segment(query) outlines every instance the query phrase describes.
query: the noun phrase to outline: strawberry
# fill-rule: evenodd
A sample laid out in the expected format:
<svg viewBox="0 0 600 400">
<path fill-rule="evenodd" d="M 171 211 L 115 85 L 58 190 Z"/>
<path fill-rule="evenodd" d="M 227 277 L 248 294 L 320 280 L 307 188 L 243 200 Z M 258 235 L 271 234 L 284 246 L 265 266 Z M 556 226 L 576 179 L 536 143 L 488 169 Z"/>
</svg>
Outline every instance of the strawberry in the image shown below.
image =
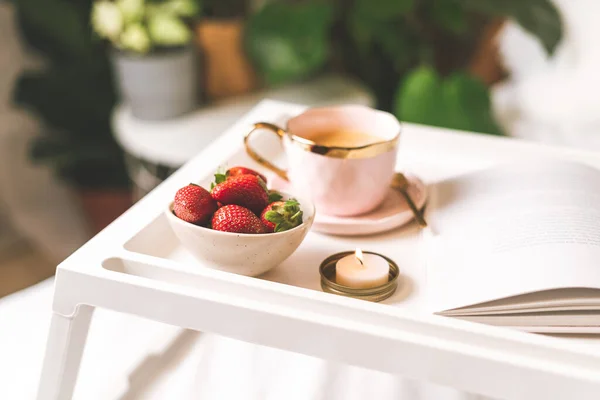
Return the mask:
<svg viewBox="0 0 600 400">
<path fill-rule="evenodd" d="M 223 182 L 232 177 L 243 175 L 254 175 L 262 179 L 266 183 L 267 181 L 265 176 L 249 168 L 239 166 L 233 167 L 228 170 L 223 174 L 223 170 L 220 166 L 214 175 L 215 179 L 213 183 L 211 183 L 211 190 L 218 184 Z"/>
<path fill-rule="evenodd" d="M 265 233 L 265 228 L 260 219 L 250 210 L 244 207 L 238 205 L 230 204 L 222 207 L 215 212 L 212 219 L 212 229 L 220 231 L 239 233 L 254 234 Z"/>
<path fill-rule="evenodd" d="M 264 182 L 268 182 L 265 176 L 249 168 L 240 166 L 236 166 L 231 168 L 227 170 L 226 175 L 227 178 L 242 175 L 254 175 L 260 177 Z"/>
<path fill-rule="evenodd" d="M 302 223 L 302 212 L 300 208 L 300 204 L 294 199 L 290 199 L 286 201 L 275 201 L 268 205 L 261 213 L 261 220 L 267 232 L 280 232 L 294 228 Z"/>
<path fill-rule="evenodd" d="M 176 216 L 185 221 L 196 224 L 202 224 L 210 219 L 212 215 L 217 209 L 217 204 L 208 191 L 201 187 L 195 184 L 190 184 L 178 190 L 175 196 L 173 210 Z"/>
<path fill-rule="evenodd" d="M 245 207 L 257 214 L 261 212 L 268 204 L 268 192 L 264 181 L 260 178 L 254 175 L 238 175 L 216 185 L 212 190 L 211 194 L 214 200 L 225 205 L 234 204 Z"/>
</svg>

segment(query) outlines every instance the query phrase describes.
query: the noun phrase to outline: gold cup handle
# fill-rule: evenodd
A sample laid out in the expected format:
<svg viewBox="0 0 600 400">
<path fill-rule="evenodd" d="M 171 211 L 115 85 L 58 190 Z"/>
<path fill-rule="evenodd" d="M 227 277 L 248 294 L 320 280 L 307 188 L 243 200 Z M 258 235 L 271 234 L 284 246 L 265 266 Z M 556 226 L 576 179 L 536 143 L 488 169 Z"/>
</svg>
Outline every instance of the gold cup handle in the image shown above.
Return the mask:
<svg viewBox="0 0 600 400">
<path fill-rule="evenodd" d="M 286 181 L 288 180 L 287 172 L 284 170 L 278 167 L 258 154 L 250 145 L 249 141 L 252 134 L 261 129 L 265 129 L 274 133 L 277 135 L 280 141 L 282 140 L 285 134 L 284 130 L 276 125 L 270 123 L 264 122 L 260 122 L 254 124 L 253 128 L 245 135 L 244 139 L 244 143 L 247 154 L 253 159 L 261 165 L 266 168 L 270 170 Z"/>
</svg>

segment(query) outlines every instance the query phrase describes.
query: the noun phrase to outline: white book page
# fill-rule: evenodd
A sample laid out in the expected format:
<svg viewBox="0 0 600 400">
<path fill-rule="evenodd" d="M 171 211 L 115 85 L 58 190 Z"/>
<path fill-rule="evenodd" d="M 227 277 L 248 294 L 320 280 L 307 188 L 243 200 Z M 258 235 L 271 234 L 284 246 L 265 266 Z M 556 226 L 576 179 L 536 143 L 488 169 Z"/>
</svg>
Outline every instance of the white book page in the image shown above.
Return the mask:
<svg viewBox="0 0 600 400">
<path fill-rule="evenodd" d="M 432 209 L 428 217 L 435 235 L 428 239 L 428 300 L 432 311 L 438 312 L 542 290 L 573 287 L 580 287 L 600 289 L 600 171 L 584 165 L 562 161 L 540 160 L 530 163 L 506 165 L 458 177 L 435 185 L 432 191 Z"/>
<path fill-rule="evenodd" d="M 600 289 L 579 288 L 573 288 L 557 289 L 540 291 L 488 302 L 481 303 L 477 305 L 468 306 L 464 308 L 459 308 L 444 312 L 443 315 L 453 316 L 484 315 L 497 315 L 508 314 L 518 312 L 579 311 L 587 310 L 600 311 Z"/>
</svg>

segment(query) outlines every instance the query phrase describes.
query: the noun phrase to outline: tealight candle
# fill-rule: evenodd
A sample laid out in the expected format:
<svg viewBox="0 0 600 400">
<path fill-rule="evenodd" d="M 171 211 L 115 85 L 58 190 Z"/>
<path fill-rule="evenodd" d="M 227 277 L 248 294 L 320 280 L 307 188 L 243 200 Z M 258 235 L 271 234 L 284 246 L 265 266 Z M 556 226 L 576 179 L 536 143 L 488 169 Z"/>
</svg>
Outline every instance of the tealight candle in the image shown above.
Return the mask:
<svg viewBox="0 0 600 400">
<path fill-rule="evenodd" d="M 353 288 L 371 288 L 383 285 L 388 282 L 390 269 L 388 261 L 379 255 L 373 254 L 363 254 L 361 249 L 357 248 L 354 254 L 351 254 L 340 259 L 336 264 L 336 272 L 335 279 L 337 284 Z"/>
</svg>

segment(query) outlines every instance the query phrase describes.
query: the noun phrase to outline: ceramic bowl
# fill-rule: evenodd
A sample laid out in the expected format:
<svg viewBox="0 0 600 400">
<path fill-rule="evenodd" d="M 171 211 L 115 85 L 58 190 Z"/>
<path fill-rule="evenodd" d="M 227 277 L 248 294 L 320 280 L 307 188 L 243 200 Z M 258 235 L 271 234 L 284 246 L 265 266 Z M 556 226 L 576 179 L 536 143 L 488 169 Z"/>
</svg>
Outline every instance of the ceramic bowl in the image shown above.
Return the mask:
<svg viewBox="0 0 600 400">
<path fill-rule="evenodd" d="M 183 246 L 205 266 L 224 271 L 249 276 L 255 276 L 263 273 L 279 265 L 299 247 L 312 225 L 315 214 L 315 207 L 309 200 L 298 196 L 290 196 L 282 193 L 285 199 L 293 197 L 299 201 L 303 214 L 303 223 L 299 226 L 284 232 L 261 234 L 242 234 L 218 231 L 185 222 L 174 215 L 172 201 L 168 206 L 165 212 L 170 225 Z"/>
</svg>

